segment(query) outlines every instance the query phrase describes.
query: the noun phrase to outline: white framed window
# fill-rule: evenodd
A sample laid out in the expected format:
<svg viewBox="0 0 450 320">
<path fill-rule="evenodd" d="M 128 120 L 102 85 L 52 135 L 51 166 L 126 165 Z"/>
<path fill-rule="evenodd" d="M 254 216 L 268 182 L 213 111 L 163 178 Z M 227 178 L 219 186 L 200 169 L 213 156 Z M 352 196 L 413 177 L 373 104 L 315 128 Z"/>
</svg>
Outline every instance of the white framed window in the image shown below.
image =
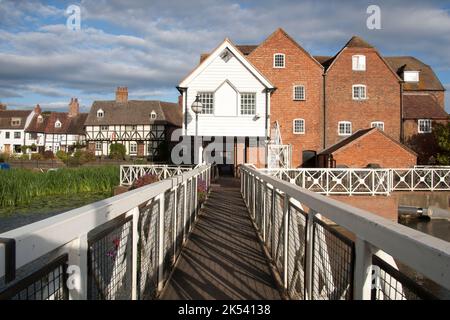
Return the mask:
<svg viewBox="0 0 450 320">
<path fill-rule="evenodd" d="M 199 100 L 202 104 L 203 106 L 201 114 L 213 114 L 214 112 L 214 93 L 212 92 L 199 92 L 198 94 L 199 96 Z"/>
<path fill-rule="evenodd" d="M 101 109 L 100 108 L 97 112 L 97 117 L 99 118 L 103 118 L 104 116 L 104 111 Z"/>
<path fill-rule="evenodd" d="M 375 127 L 381 130 L 382 131 L 384 131 L 384 122 L 380 121 L 373 121 L 375 122 L 371 122 L 371 128 L 375 128 Z"/>
<path fill-rule="evenodd" d="M 293 122 L 293 133 L 296 134 L 305 134 L 305 120 L 303 119 L 294 119 Z"/>
<path fill-rule="evenodd" d="M 365 85 L 358 84 L 352 86 L 352 90 L 353 100 L 365 100 L 367 97 L 367 90 Z"/>
<path fill-rule="evenodd" d="M 354 55 L 352 58 L 352 67 L 353 71 L 365 71 L 366 69 L 366 57 L 363 55 Z"/>
<path fill-rule="evenodd" d="M 241 103 L 240 114 L 243 115 L 255 115 L 256 113 L 256 93 L 241 93 L 240 98 L 241 96 Z"/>
<path fill-rule="evenodd" d="M 301 85 L 294 85 L 293 90 L 293 100 L 298 101 L 302 101 L 306 100 L 305 90 L 305 86 Z"/>
<path fill-rule="evenodd" d="M 20 139 L 21 137 L 21 132 L 14 132 L 14 139 Z"/>
<path fill-rule="evenodd" d="M 273 63 L 273 67 L 276 68 L 285 68 L 285 54 L 280 53 L 276 53 L 275 55 L 274 53 Z"/>
<path fill-rule="evenodd" d="M 352 134 L 352 123 L 348 121 L 339 121 L 338 124 L 338 134 L 341 136 L 347 136 Z"/>
<path fill-rule="evenodd" d="M 97 141 L 95 144 L 95 150 L 98 151 L 102 151 L 102 143 L 101 141 Z"/>
<path fill-rule="evenodd" d="M 152 111 L 150 115 L 150 119 L 153 120 L 155 120 L 157 117 L 157 115 L 155 111 Z"/>
<path fill-rule="evenodd" d="M 108 131 L 108 128 L 110 127 L 103 125 L 101 126 L 100 127 L 100 131 Z"/>
<path fill-rule="evenodd" d="M 44 122 L 43 121 L 43 116 L 41 115 L 40 114 L 37 118 L 37 122 L 40 123 Z"/>
<path fill-rule="evenodd" d="M 135 142 L 130 142 L 130 154 L 136 154 L 137 152 L 137 143 Z"/>
<path fill-rule="evenodd" d="M 432 131 L 432 120 L 428 119 L 419 119 L 418 122 L 418 133 L 431 133 Z"/>
<path fill-rule="evenodd" d="M 60 121 L 58 119 L 55 123 L 55 128 L 61 128 L 62 125 Z"/>
<path fill-rule="evenodd" d="M 404 71 L 403 77 L 405 82 L 419 82 L 419 71 Z"/>
</svg>

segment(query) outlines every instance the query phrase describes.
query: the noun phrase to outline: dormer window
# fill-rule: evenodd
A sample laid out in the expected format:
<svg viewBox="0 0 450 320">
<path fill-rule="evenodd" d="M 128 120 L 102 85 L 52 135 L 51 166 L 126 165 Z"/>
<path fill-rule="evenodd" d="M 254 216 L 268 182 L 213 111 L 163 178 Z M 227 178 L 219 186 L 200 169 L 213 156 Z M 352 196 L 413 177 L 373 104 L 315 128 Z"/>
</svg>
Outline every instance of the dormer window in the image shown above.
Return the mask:
<svg viewBox="0 0 450 320">
<path fill-rule="evenodd" d="M 11 121 L 11 125 L 14 126 L 20 126 L 21 122 L 21 119 L 19 118 L 12 118 Z"/>
<path fill-rule="evenodd" d="M 42 123 L 43 121 L 43 116 L 41 115 L 40 114 L 37 118 L 37 123 Z"/>
<path fill-rule="evenodd" d="M 274 53 L 273 66 L 275 68 L 285 68 L 285 54 L 280 53 L 276 53 L 275 55 Z"/>
<path fill-rule="evenodd" d="M 157 117 L 157 115 L 155 111 L 152 111 L 150 115 L 150 119 L 153 120 L 155 120 Z"/>
<path fill-rule="evenodd" d="M 404 71 L 404 81 L 407 82 L 419 82 L 419 71 Z"/>
<path fill-rule="evenodd" d="M 104 111 L 101 109 L 100 108 L 97 112 L 97 118 L 103 118 L 104 116 Z"/>
<path fill-rule="evenodd" d="M 61 124 L 62 125 L 60 121 L 58 119 L 55 123 L 55 128 L 61 128 Z"/>
<path fill-rule="evenodd" d="M 366 69 L 366 57 L 363 55 L 354 55 L 352 58 L 352 67 L 353 71 L 365 71 Z"/>
</svg>

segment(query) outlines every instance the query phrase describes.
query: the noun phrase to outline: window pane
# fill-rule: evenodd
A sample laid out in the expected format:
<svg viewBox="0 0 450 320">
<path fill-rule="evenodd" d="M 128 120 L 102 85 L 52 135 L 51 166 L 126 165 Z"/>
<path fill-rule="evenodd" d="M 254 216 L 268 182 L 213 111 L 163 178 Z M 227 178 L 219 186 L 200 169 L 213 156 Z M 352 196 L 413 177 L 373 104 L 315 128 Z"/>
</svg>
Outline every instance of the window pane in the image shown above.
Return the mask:
<svg viewBox="0 0 450 320">
<path fill-rule="evenodd" d="M 294 100 L 305 100 L 305 90 L 304 86 L 294 86 Z"/>
<path fill-rule="evenodd" d="M 241 114 L 244 115 L 252 115 L 256 114 L 256 94 L 254 93 L 245 93 L 241 94 Z"/>
<path fill-rule="evenodd" d="M 274 67 L 284 67 L 284 55 L 282 54 L 276 54 L 274 57 Z"/>
<path fill-rule="evenodd" d="M 203 106 L 202 110 L 202 114 L 213 114 L 214 110 L 214 94 L 210 92 L 202 92 L 204 93 L 199 93 L 199 101 L 201 102 Z"/>
<path fill-rule="evenodd" d="M 295 120 L 294 121 L 294 133 L 304 133 L 305 131 L 305 124 L 303 119 L 297 119 Z"/>
</svg>

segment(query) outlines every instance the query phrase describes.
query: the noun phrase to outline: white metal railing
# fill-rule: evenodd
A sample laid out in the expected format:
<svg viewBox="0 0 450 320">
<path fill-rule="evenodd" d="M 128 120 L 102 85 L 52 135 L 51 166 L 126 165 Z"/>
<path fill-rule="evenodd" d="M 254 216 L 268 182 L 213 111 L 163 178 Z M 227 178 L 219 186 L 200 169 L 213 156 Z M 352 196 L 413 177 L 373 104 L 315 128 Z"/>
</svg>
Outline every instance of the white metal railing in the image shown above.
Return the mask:
<svg viewBox="0 0 450 320">
<path fill-rule="evenodd" d="M 127 186 L 132 185 L 134 181 L 145 175 L 150 174 L 158 176 L 159 179 L 165 179 L 172 176 L 179 175 L 192 169 L 192 167 L 175 166 L 167 165 L 120 165 L 120 185 Z"/>
<path fill-rule="evenodd" d="M 420 167 L 416 168 L 381 169 L 355 168 L 323 168 L 311 169 L 307 168 L 303 169 L 264 169 L 261 171 L 285 181 L 288 181 L 308 190 L 327 195 L 334 194 L 339 194 L 352 195 L 356 194 L 367 195 L 386 195 L 396 191 L 450 191 L 450 168 L 442 167 Z"/>
<path fill-rule="evenodd" d="M 182 245 L 189 233 L 197 217 L 199 208 L 198 195 L 199 182 L 208 189 L 211 182 L 211 165 L 205 165 L 149 185 L 13 230 L 0 234 L 0 278 L 12 280 L 5 291 L 0 290 L 0 298 L 89 299 L 139 299 L 154 296 L 162 290 L 171 269 L 180 252 Z M 29 269 L 31 274 L 24 279 L 13 280 L 15 271 L 19 273 L 25 269 Z M 41 287 L 38 297 L 35 289 L 32 293 L 28 288 L 37 284 Z M 60 263 L 55 266 L 53 260 L 56 256 Z"/>
<path fill-rule="evenodd" d="M 241 166 L 241 191 L 252 218 L 280 274 L 284 287 L 291 298 L 310 299 L 404 299 L 427 296 L 419 286 L 399 273 L 393 258 L 450 291 L 450 243 L 401 225 L 371 213 L 301 188 L 291 183 L 266 174 L 267 170 L 259 170 L 247 165 Z M 330 221 L 335 226 L 331 228 Z"/>
</svg>

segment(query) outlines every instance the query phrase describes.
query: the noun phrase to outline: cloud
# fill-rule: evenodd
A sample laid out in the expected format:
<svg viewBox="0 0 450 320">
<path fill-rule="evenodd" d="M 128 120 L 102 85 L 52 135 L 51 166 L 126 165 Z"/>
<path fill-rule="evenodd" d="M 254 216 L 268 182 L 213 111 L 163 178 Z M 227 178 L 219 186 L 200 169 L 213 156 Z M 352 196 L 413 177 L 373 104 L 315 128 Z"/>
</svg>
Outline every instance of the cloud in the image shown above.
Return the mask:
<svg viewBox="0 0 450 320">
<path fill-rule="evenodd" d="M 397 1 L 377 1 L 381 8 L 382 30 L 367 30 L 366 25 L 366 8 L 372 1 L 279 1 L 257 0 L 241 2 L 198 0 L 185 1 L 161 0 L 147 1 L 143 0 L 127 1 L 111 0 L 81 1 L 81 32 L 71 32 L 65 26 L 65 8 L 46 4 L 38 1 L 3 1 L 0 6 L 0 98 L 7 99 L 39 95 L 50 100 L 76 94 L 88 104 L 93 100 L 112 96 L 116 86 L 129 86 L 130 96 L 141 98 L 166 97 L 175 101 L 177 93 L 175 86 L 193 68 L 197 65 L 200 53 L 212 50 L 227 36 L 236 43 L 258 44 L 278 27 L 283 27 L 299 43 L 313 54 L 334 55 L 353 34 L 359 34 L 387 55 L 414 55 L 432 65 L 437 72 L 448 77 L 444 82 L 450 81 L 450 13 L 442 8 L 442 1 L 401 0 Z"/>
</svg>

